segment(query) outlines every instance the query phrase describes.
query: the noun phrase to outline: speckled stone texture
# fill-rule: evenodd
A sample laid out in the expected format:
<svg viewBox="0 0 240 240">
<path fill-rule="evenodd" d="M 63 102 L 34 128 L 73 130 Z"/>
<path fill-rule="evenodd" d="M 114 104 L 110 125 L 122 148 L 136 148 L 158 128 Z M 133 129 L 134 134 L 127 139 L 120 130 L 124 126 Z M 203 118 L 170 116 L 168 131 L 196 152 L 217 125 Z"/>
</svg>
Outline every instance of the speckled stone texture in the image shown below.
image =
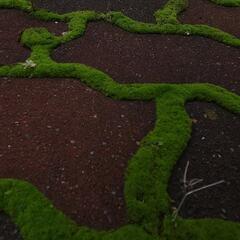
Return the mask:
<svg viewBox="0 0 240 240">
<path fill-rule="evenodd" d="M 0 79 L 0 108 L 1 112 L 0 119 L 0 177 L 23 179 L 33 184 L 52 201 L 54 205 L 79 224 L 99 229 L 116 228 L 126 223 L 126 212 L 123 192 L 124 184 L 124 176 L 128 162 L 139 147 L 139 143 L 148 132 L 153 129 L 155 120 L 155 104 L 148 102 L 121 101 L 113 100 L 83 85 L 78 80 L 62 79 Z"/>
</svg>

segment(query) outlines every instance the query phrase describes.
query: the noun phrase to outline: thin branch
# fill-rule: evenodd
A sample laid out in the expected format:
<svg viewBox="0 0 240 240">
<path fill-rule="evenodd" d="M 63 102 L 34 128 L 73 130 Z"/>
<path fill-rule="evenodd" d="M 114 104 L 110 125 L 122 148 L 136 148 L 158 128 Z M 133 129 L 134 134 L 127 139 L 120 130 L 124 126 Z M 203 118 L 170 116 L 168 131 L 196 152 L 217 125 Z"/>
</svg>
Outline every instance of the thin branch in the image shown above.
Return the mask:
<svg viewBox="0 0 240 240">
<path fill-rule="evenodd" d="M 218 181 L 214 183 L 207 185 L 204 186 L 191 191 L 186 194 L 188 196 L 199 191 L 212 187 L 225 182 L 225 180 L 222 180 Z"/>
<path fill-rule="evenodd" d="M 178 214 L 187 197 L 192 194 L 208 188 L 221 184 L 225 182 L 225 180 L 221 180 L 214 183 L 210 184 L 204 186 L 191 191 L 186 193 L 183 197 L 177 209 L 174 211 L 173 216 L 173 221 L 175 221 L 177 216 L 178 216 Z M 197 183 L 198 183 L 203 179 L 199 179 Z M 196 182 L 195 183 L 196 185 Z"/>
<path fill-rule="evenodd" d="M 200 179 L 196 178 L 189 181 L 189 186 L 192 187 L 197 184 L 203 182 L 203 179 Z"/>
<path fill-rule="evenodd" d="M 189 166 L 189 162 L 190 163 L 188 160 L 184 171 L 183 182 L 185 190 L 187 189 L 187 174 Z"/>
</svg>

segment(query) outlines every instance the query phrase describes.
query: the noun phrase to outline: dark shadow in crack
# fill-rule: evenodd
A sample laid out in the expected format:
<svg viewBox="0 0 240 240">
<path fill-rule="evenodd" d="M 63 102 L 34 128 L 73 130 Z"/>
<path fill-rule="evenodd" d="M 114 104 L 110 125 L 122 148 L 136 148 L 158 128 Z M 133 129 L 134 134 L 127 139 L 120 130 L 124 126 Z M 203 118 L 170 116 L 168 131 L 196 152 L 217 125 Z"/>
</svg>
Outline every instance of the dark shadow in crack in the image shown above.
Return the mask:
<svg viewBox="0 0 240 240">
<path fill-rule="evenodd" d="M 240 119 L 239 115 L 235 115 L 213 104 L 207 103 L 194 102 L 187 104 L 187 109 L 193 121 L 193 126 L 192 137 L 184 153 L 177 163 L 172 173 L 171 179 L 169 183 L 169 193 L 171 197 L 175 202 L 173 205 L 177 207 L 183 195 L 182 183 L 184 171 L 188 160 L 190 164 L 188 171 L 188 179 L 199 178 L 205 181 L 195 186 L 196 188 L 222 180 L 226 182 L 208 189 L 203 190 L 189 196 L 186 200 L 179 214 L 185 218 L 218 218 L 235 221 L 240 221 L 240 209 L 239 205 L 240 195 L 240 177 L 239 179 L 240 163 L 239 159 L 240 151 L 240 137 L 239 133 L 240 125 Z"/>
<path fill-rule="evenodd" d="M 23 240 L 23 238 L 21 236 L 17 226 L 12 222 L 8 215 L 1 211 L 0 212 L 0 239 L 3 240 Z"/>
</svg>

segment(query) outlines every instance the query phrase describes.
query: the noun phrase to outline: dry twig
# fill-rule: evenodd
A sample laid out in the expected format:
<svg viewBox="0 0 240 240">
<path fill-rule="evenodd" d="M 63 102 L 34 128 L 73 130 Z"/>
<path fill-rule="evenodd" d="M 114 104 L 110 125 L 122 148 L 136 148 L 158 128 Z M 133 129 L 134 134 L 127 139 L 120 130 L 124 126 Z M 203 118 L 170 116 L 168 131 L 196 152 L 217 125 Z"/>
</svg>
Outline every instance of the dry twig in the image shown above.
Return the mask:
<svg viewBox="0 0 240 240">
<path fill-rule="evenodd" d="M 192 188 L 196 185 L 204 181 L 202 180 L 204 179 L 195 178 L 188 181 L 187 179 L 187 175 L 189 167 L 189 161 L 188 161 L 185 168 L 184 172 L 183 179 L 184 195 L 180 202 L 178 206 L 173 213 L 173 221 L 175 221 L 181 208 L 183 205 L 187 197 L 190 196 L 190 195 L 208 188 L 213 187 L 217 185 L 221 184 L 225 182 L 225 180 L 221 180 L 198 188 L 194 189 Z M 192 190 L 189 190 L 190 189 Z"/>
</svg>

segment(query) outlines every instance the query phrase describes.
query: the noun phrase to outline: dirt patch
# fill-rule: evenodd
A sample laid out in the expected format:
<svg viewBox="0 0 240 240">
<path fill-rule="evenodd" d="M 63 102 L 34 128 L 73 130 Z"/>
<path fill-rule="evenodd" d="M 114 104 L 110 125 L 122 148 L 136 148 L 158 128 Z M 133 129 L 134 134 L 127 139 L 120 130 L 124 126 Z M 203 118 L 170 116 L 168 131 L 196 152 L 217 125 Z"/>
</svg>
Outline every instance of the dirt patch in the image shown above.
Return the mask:
<svg viewBox="0 0 240 240">
<path fill-rule="evenodd" d="M 210 26 L 215 27 L 232 34 L 240 38 L 240 7 L 225 7 L 212 3 L 208 0 L 189 0 L 189 7 L 180 15 L 179 20 L 184 23 L 193 24 L 205 24 Z"/>
<path fill-rule="evenodd" d="M 198 187 L 224 179 L 226 182 L 217 186 L 202 191 L 189 196 L 184 204 L 180 215 L 186 218 L 221 218 L 236 221 L 240 221 L 240 210 L 239 206 L 240 194 L 240 177 L 239 179 L 240 163 L 239 159 L 240 151 L 240 137 L 238 129 L 240 128 L 240 120 L 239 116 L 230 113 L 215 105 L 207 103 L 192 103 L 187 105 L 187 110 L 193 120 L 193 128 L 192 137 L 186 150 L 180 160 L 178 161 L 172 174 L 172 178 L 170 182 L 169 191 L 171 198 L 175 200 L 176 207 L 182 198 L 183 193 L 181 188 L 184 170 L 188 160 L 190 163 L 188 173 L 188 179 L 201 178 L 205 181 L 197 186 Z"/>
<path fill-rule="evenodd" d="M 134 19 L 141 21 L 150 22 L 154 22 L 155 20 L 153 15 L 155 11 L 161 8 L 168 0 L 148 0 L 147 2 L 144 0 L 100 0 L 102 1 L 96 0 L 77 0 L 79 1 L 71 0 L 54 0 L 50 1 L 44 0 L 32 0 L 34 7 L 41 8 L 49 9 L 49 10 L 57 12 L 62 13 L 70 12 L 80 10 L 93 10 L 99 12 L 117 11 L 121 11 L 128 16 Z"/>
<path fill-rule="evenodd" d="M 56 207 L 62 210 L 80 225 L 85 225 L 99 229 L 115 228 L 126 223 L 126 213 L 123 193 L 124 183 L 124 174 L 129 160 L 138 149 L 140 140 L 153 128 L 155 120 L 155 103 L 139 102 L 117 101 L 105 97 L 99 93 L 88 88 L 75 80 L 64 79 L 1 79 L 0 92 L 0 106 L 1 110 L 0 123 L 0 177 L 23 179 L 32 183 L 52 201 Z"/>
<path fill-rule="evenodd" d="M 111 76 L 117 81 L 123 83 L 197 83 L 211 83 L 223 86 L 234 92 L 240 93 L 240 53 L 239 49 L 226 46 L 220 43 L 207 39 L 199 37 L 167 36 L 148 34 L 142 35 L 129 33 L 111 25 L 106 23 L 91 23 L 88 27 L 86 33 L 82 38 L 74 40 L 61 46 L 54 51 L 53 57 L 56 61 L 63 62 L 74 62 L 83 63 L 102 70 Z"/>
<path fill-rule="evenodd" d="M 4 212 L 0 212 L 0 239 L 3 240 L 22 240 L 22 237 L 21 237 L 18 229 L 12 222 L 8 216 Z"/>
<path fill-rule="evenodd" d="M 0 9 L 0 65 L 10 64 L 24 61 L 30 55 L 30 51 L 26 48 L 20 43 L 20 38 L 21 34 L 26 28 L 35 27 L 46 27 L 49 31 L 58 35 L 67 30 L 67 26 L 62 23 L 48 22 L 40 21 L 33 18 L 27 14 L 17 10 Z"/>
</svg>

